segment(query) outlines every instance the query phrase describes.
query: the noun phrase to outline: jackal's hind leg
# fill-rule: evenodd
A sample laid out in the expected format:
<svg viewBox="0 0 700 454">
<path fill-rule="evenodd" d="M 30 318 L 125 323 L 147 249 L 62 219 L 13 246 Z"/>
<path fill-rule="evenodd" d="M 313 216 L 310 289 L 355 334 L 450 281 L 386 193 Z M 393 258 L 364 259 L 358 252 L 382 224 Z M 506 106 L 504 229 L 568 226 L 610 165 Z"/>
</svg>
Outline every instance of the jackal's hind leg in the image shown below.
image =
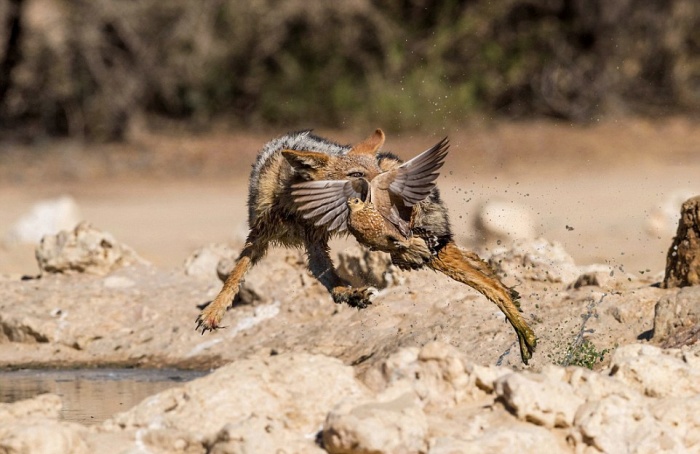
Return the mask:
<svg viewBox="0 0 700 454">
<path fill-rule="evenodd" d="M 308 258 L 308 267 L 311 272 L 331 294 L 334 302 L 339 304 L 343 303 L 359 309 L 365 308 L 372 303 L 372 300 L 377 293 L 377 289 L 373 287 L 361 287 L 355 288 L 338 276 L 336 272 L 329 254 L 329 248 L 326 242 L 322 242 L 307 241 L 306 246 Z"/>
<path fill-rule="evenodd" d="M 512 298 L 513 292 L 504 286 L 488 265 L 475 254 L 461 249 L 454 242 L 450 242 L 439 251 L 437 256 L 429 263 L 430 267 L 445 274 L 453 279 L 466 284 L 480 292 L 499 307 L 515 330 L 518 337 L 522 361 L 526 364 L 531 357 L 536 345 L 536 338 L 533 331 L 519 313 L 518 305 Z"/>
<path fill-rule="evenodd" d="M 228 307 L 231 306 L 235 297 L 238 293 L 241 283 L 247 271 L 261 258 L 265 255 L 268 245 L 267 241 L 260 240 L 255 231 L 251 231 L 248 237 L 245 245 L 236 262 L 234 267 L 226 279 L 221 290 L 215 299 L 206 307 L 201 312 L 196 321 L 197 325 L 196 329 L 201 330 L 203 335 L 206 331 L 211 331 L 220 328 L 220 323 Z"/>
</svg>

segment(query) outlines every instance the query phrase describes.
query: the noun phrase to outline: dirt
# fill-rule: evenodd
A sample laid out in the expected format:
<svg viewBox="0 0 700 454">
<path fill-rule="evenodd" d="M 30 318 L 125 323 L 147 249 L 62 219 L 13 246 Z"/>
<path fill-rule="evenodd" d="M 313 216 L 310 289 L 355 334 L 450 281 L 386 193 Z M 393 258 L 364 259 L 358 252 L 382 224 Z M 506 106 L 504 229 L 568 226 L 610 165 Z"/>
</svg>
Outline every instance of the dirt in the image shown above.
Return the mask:
<svg viewBox="0 0 700 454">
<path fill-rule="evenodd" d="M 97 298 L 103 310 L 88 330 L 80 328 L 80 319 L 68 341 L 14 345 L 3 353 L 3 365 L 32 364 L 100 364 L 139 364 L 199 367 L 218 364 L 264 349 L 314 350 L 352 362 L 371 354 L 442 337 L 470 352 L 469 359 L 494 364 L 512 344 L 513 332 L 501 321 L 495 308 L 469 289 L 429 272 L 407 273 L 401 279 L 409 284 L 385 290 L 370 314 L 334 306 L 325 292 L 307 275 L 299 251 L 274 250 L 250 276 L 264 276 L 267 303 L 260 308 L 245 306 L 227 313 L 230 326 L 267 309 L 287 314 L 291 319 L 246 332 L 247 341 L 232 353 L 226 346 L 227 330 L 204 338 L 220 340 L 205 348 L 193 328 L 198 305 L 212 298 L 220 285 L 213 274 L 204 280 L 184 276 L 181 266 L 194 250 L 209 243 L 225 243 L 239 249 L 246 234 L 247 172 L 258 148 L 276 133 L 213 133 L 207 136 L 141 135 L 126 145 L 77 145 L 73 143 L 5 144 L 1 164 L 0 232 L 5 232 L 35 201 L 67 194 L 75 198 L 84 218 L 130 247 L 154 265 L 148 272 L 123 270 L 139 291 L 136 300 L 120 289 L 104 294 L 102 280 L 92 276 L 56 276 L 33 281 L 48 312 L 59 302 L 76 315 L 86 300 Z M 405 157 L 427 148 L 438 137 L 449 135 L 453 146 L 438 184 L 449 208 L 457 242 L 489 257 L 492 251 L 473 224 L 482 204 L 497 199 L 526 209 L 534 221 L 536 235 L 560 244 L 579 266 L 601 264 L 618 277 L 611 283 L 571 289 L 572 282 L 527 282 L 514 276 L 504 278 L 522 293 L 524 310 L 541 338 L 537 367 L 561 358 L 568 344 L 582 331 L 581 316 L 597 331 L 589 336 L 601 350 L 644 337 L 653 327 L 654 305 L 660 296 L 652 285 L 662 278 L 666 254 L 676 228 L 672 220 L 653 224 L 672 193 L 700 191 L 697 177 L 700 173 L 700 125 L 686 119 L 671 119 L 652 123 L 641 120 L 616 121 L 585 127 L 543 122 L 472 124 L 456 130 L 436 131 L 435 136 L 389 135 L 385 148 Z M 24 303 L 34 295 L 18 277 L 38 275 L 33 245 L 5 243 L 0 250 L 0 274 L 4 274 L 3 288 Z M 138 321 L 149 334 L 133 334 L 137 337 L 159 336 L 163 339 L 110 344 L 115 350 L 107 354 L 99 329 L 130 329 Z M 344 338 L 322 332 L 329 316 L 353 333 Z M 353 131 L 318 131 L 341 142 L 352 142 L 367 134 Z M 136 314 L 122 319 L 99 318 L 123 304 Z M 312 349 L 300 328 L 290 333 L 285 322 L 304 323 L 315 343 Z M 167 326 L 167 335 L 150 327 L 149 309 Z M 355 245 L 351 238 L 333 242 L 336 255 Z M 187 360 L 177 356 L 198 346 L 204 354 Z M 445 329 L 443 318 L 460 324 L 461 330 Z M 157 345 L 172 343 L 167 354 L 156 353 Z M 24 309 L 12 311 L 3 318 L 19 317 Z M 49 354 L 52 349 L 64 351 L 64 355 Z"/>
</svg>

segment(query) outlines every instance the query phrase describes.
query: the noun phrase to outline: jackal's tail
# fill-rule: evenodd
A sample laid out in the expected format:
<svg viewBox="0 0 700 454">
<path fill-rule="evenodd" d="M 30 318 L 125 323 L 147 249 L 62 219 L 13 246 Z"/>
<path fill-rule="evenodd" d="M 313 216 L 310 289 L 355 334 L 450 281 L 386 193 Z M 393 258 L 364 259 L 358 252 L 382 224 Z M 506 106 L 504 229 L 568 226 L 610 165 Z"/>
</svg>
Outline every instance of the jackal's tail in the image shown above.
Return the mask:
<svg viewBox="0 0 700 454">
<path fill-rule="evenodd" d="M 532 330 L 520 314 L 517 292 L 505 287 L 486 262 L 482 260 L 474 253 L 459 248 L 454 242 L 449 241 L 428 264 L 433 269 L 441 272 L 453 279 L 468 285 L 481 293 L 498 306 L 516 331 L 519 342 L 522 361 L 526 364 L 531 357 L 536 345 L 536 338 Z"/>
</svg>

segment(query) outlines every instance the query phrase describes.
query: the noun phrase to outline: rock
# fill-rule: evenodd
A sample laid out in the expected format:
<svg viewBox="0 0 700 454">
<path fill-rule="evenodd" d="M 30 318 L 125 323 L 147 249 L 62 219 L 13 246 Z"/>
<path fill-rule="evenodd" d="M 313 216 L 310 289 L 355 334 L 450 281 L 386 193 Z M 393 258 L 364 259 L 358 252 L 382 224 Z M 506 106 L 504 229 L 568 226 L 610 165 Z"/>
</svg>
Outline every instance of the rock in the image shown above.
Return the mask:
<svg viewBox="0 0 700 454">
<path fill-rule="evenodd" d="M 631 344 L 624 346 L 618 347 L 612 357 L 610 367 L 610 375 L 623 382 L 644 396 L 657 398 L 672 397 L 691 397 L 700 394 L 700 368 L 686 360 L 679 350 L 664 350 L 650 345 L 640 344 Z"/>
<path fill-rule="evenodd" d="M 212 447 L 205 453 L 212 454 L 249 453 L 273 453 L 280 452 L 320 454 L 327 452 L 319 447 L 311 444 L 308 440 L 303 440 L 285 427 L 285 422 L 280 419 L 253 414 L 248 418 L 242 421 L 225 425 L 218 433 L 213 441 L 209 443 Z"/>
<path fill-rule="evenodd" d="M 454 437 L 442 437 L 435 439 L 431 445 L 430 454 L 482 453 L 502 453 L 515 452 L 521 454 L 559 453 L 570 452 L 566 443 L 550 431 L 542 427 L 523 424 L 491 428 L 469 440 L 460 439 L 456 433 Z"/>
<path fill-rule="evenodd" d="M 667 433 L 671 433 L 673 438 L 678 438 L 681 446 L 689 448 L 694 447 L 697 449 L 700 445 L 700 396 L 696 396 L 690 397 L 665 399 L 650 405 L 650 414 L 667 429 Z"/>
<path fill-rule="evenodd" d="M 157 440 L 168 439 L 166 446 L 172 446 L 174 433 L 189 444 L 196 443 L 209 447 L 207 452 L 275 452 L 293 447 L 295 452 L 315 452 L 314 436 L 322 426 L 328 411 L 342 399 L 366 398 L 369 392 L 355 379 L 353 369 L 338 360 L 318 355 L 300 354 L 287 354 L 258 359 L 242 360 L 223 367 L 209 375 L 151 397 L 129 411 L 117 415 L 103 424 L 102 430 L 108 432 L 137 431 L 146 448 L 159 452 L 172 452 L 158 445 Z M 149 445 L 149 440 L 154 440 L 155 446 Z"/>
<path fill-rule="evenodd" d="M 19 320 L 15 320 L 11 319 L 7 320 L 0 315 L 0 343 L 8 342 L 25 343 L 47 343 L 51 340 L 48 334 L 45 324 L 41 321 L 36 319 L 26 318 Z"/>
<path fill-rule="evenodd" d="M 641 399 L 634 401 L 629 401 L 619 396 L 611 396 L 599 401 L 593 401 L 583 405 L 577 414 L 575 423 L 579 432 L 573 437 L 577 444 L 592 446 L 600 452 L 686 452 L 679 431 L 660 423 L 653 418 Z"/>
<path fill-rule="evenodd" d="M 495 385 L 499 380 L 501 378 L 514 372 L 510 368 L 495 366 L 482 366 L 475 364 L 470 364 L 466 367 L 472 377 L 473 375 L 476 386 L 485 391 L 491 394 L 495 389 Z"/>
<path fill-rule="evenodd" d="M 5 403 L 0 403 L 0 423 L 19 418 L 39 418 L 58 419 L 62 405 L 61 399 L 58 395 L 52 394 L 42 394 L 30 399 L 23 400 L 9 404 Z"/>
<path fill-rule="evenodd" d="M 21 217 L 11 228 L 7 235 L 7 241 L 10 243 L 14 242 L 37 243 L 46 235 L 53 235 L 63 230 L 71 230 L 80 222 L 81 216 L 80 211 L 77 204 L 73 198 L 69 196 L 64 196 L 55 199 L 40 201 L 33 205 L 28 213 Z"/>
<path fill-rule="evenodd" d="M 345 249 L 338 254 L 337 273 L 346 280 L 353 283 L 358 286 L 370 285 L 380 289 L 386 288 L 395 285 L 402 285 L 405 281 L 405 276 L 400 269 L 392 264 L 390 256 L 385 253 L 377 251 L 371 251 L 365 247 L 356 246 Z"/>
<path fill-rule="evenodd" d="M 377 400 L 360 404 L 342 405 L 329 413 L 323 429 L 323 446 L 328 452 L 337 454 L 350 453 L 356 454 L 425 452 L 427 448 L 426 436 L 428 429 L 427 419 L 414 393 L 407 392 L 389 400 L 381 397 Z"/>
<path fill-rule="evenodd" d="M 308 274 L 302 252 L 271 247 L 268 255 L 248 274 L 246 284 L 271 302 L 239 307 L 227 312 L 226 328 L 203 336 L 193 330 L 197 307 L 221 288 L 213 276 L 204 279 L 178 271 L 136 266 L 119 269 L 106 276 L 46 274 L 39 279 L 3 280 L 0 290 L 0 362 L 6 366 L 31 365 L 64 366 L 119 364 L 137 367 L 223 367 L 211 375 L 153 397 L 100 426 L 78 434 L 93 452 L 231 453 L 236 452 L 372 452 L 575 452 L 668 450 L 697 452 L 700 345 L 665 351 L 648 344 L 625 346 L 651 327 L 654 305 L 666 298 L 667 315 L 657 317 L 655 342 L 694 323 L 697 286 L 670 290 L 647 286 L 610 291 L 590 287 L 572 291 L 524 279 L 518 289 L 523 296 L 525 315 L 540 327 L 538 351 L 526 372 L 516 357 L 509 367 L 495 367 L 508 349 L 517 348 L 517 340 L 494 306 L 472 291 L 426 269 L 411 274 L 411 286 L 392 286 L 381 293 L 381 302 L 363 311 L 333 303 L 326 289 Z M 75 442 L 73 429 L 39 413 L 44 406 L 49 416 L 58 411 L 50 401 L 22 412 L 30 416 L 10 415 L 0 405 L 0 425 L 6 424 L 2 439 L 25 440 L 24 427 L 50 427 L 63 433 L 59 446 Z M 594 351 L 620 344 L 615 353 L 606 354 L 612 368 L 599 372 L 577 367 L 547 366 L 560 358 L 559 350 L 588 339 Z M 46 425 L 28 420 L 51 419 Z"/>
<path fill-rule="evenodd" d="M 676 234 L 667 254 L 666 266 L 663 287 L 668 288 L 700 285 L 700 195 L 684 202 L 681 208 L 681 215 Z"/>
<path fill-rule="evenodd" d="M 198 249 L 194 252 L 185 260 L 184 267 L 184 271 L 186 275 L 195 276 L 208 277 L 217 276 L 217 268 L 222 259 L 230 260 L 232 264 L 239 252 L 229 246 L 224 244 L 210 244 Z M 226 277 L 230 271 L 230 268 L 226 273 Z"/>
<path fill-rule="evenodd" d="M 576 367 L 545 366 L 540 372 L 517 372 L 507 368 L 466 363 L 461 353 L 447 344 L 432 342 L 420 347 L 401 348 L 376 366 L 371 389 L 357 379 L 353 368 L 327 356 L 291 352 L 274 356 L 256 354 L 223 367 L 209 375 L 151 397 L 130 410 L 90 429 L 56 420 L 61 403 L 57 396 L 47 395 L 14 404 L 0 404 L 0 452 L 77 453 L 98 452 L 108 454 L 124 452 L 189 453 L 303 452 L 316 453 L 493 452 L 696 452 L 700 445 L 700 347 L 665 350 L 644 343 L 618 347 L 609 370 L 598 372 Z"/>
<path fill-rule="evenodd" d="M 573 426 L 574 417 L 580 405 L 584 403 L 583 399 L 575 395 L 572 386 L 565 382 L 549 379 L 545 376 L 538 374 L 527 375 L 523 374 L 511 374 L 502 378 L 497 382 L 495 392 L 514 413 L 519 419 L 549 428 L 559 427 L 564 428 Z"/>
<path fill-rule="evenodd" d="M 427 408 L 453 405 L 480 394 L 475 382 L 476 377 L 469 374 L 460 354 L 454 347 L 440 342 L 431 342 L 420 349 L 414 348 L 401 349 L 385 361 L 381 368 L 385 388 L 401 382 L 407 383 L 415 392 Z"/>
<path fill-rule="evenodd" d="M 510 248 L 498 248 L 487 261 L 497 273 L 505 277 L 512 276 L 525 280 L 559 283 L 569 283 L 575 280 L 579 275 L 579 270 L 575 264 L 573 259 L 559 243 L 540 238 L 532 241 L 516 241 Z"/>
<path fill-rule="evenodd" d="M 20 420 L 15 422 L 0 423 L 0 452 L 7 454 L 88 454 L 93 452 L 84 440 L 81 434 L 85 432 L 85 428 L 77 424 L 62 423 L 54 420 Z"/>
<path fill-rule="evenodd" d="M 653 336 L 655 341 L 662 343 L 682 338 L 682 333 L 688 332 L 700 324 L 700 292 L 700 287 L 686 287 L 681 289 L 676 293 L 665 295 L 658 301 L 655 307 Z"/>
<path fill-rule="evenodd" d="M 511 202 L 499 200 L 490 200 L 480 207 L 474 222 L 474 226 L 477 236 L 490 245 L 499 244 L 504 241 L 509 243 L 518 240 L 532 240 L 536 238 L 535 229 L 535 223 L 529 208 L 525 206 Z"/>
<path fill-rule="evenodd" d="M 129 247 L 119 242 L 109 233 L 100 231 L 94 228 L 88 222 L 82 222 L 71 231 L 62 231 L 55 235 L 48 235 L 43 238 L 36 250 L 36 257 L 41 273 L 86 273 L 104 275 L 119 268 L 135 264 L 146 264 L 147 262 L 140 257 Z"/>
<path fill-rule="evenodd" d="M 563 368 L 552 366 L 545 369 L 543 373 L 552 379 L 556 375 L 560 380 L 571 385 L 575 395 L 588 402 L 601 400 L 611 396 L 617 396 L 630 401 L 641 398 L 639 394 L 636 390 L 632 389 L 624 382 L 613 376 L 608 375 L 608 371 L 602 372 L 596 372 L 586 368 L 578 367 L 569 367 Z"/>
<path fill-rule="evenodd" d="M 104 279 L 103 284 L 105 288 L 112 289 L 121 289 L 134 287 L 135 283 L 133 280 L 123 276 L 109 276 Z"/>
<path fill-rule="evenodd" d="M 665 348 L 677 348 L 697 344 L 700 340 L 700 324 L 694 324 L 696 325 L 687 326 L 679 329 L 675 332 L 660 345 Z"/>
<path fill-rule="evenodd" d="M 20 401 L 10 404 L 0 404 L 0 452 L 10 454 L 21 454 L 25 453 L 40 454 L 80 454 L 92 452 L 85 441 L 84 436 L 87 431 L 84 427 L 77 424 L 58 422 L 62 405 L 60 397 L 52 394 L 44 394 L 31 399 Z"/>
</svg>

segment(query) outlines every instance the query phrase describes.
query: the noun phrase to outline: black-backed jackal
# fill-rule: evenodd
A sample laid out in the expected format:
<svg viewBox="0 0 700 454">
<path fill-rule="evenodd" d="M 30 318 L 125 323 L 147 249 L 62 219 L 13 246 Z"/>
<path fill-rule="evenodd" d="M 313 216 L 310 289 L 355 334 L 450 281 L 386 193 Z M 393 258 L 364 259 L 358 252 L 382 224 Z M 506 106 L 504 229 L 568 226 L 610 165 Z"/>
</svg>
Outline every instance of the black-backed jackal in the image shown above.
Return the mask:
<svg viewBox="0 0 700 454">
<path fill-rule="evenodd" d="M 378 130 L 368 138 L 353 146 L 337 144 L 304 131 L 285 135 L 266 144 L 256 159 L 251 172 L 248 203 L 250 232 L 245 245 L 219 294 L 210 305 L 203 309 L 197 320 L 197 328 L 204 332 L 218 328 L 226 310 L 231 305 L 247 270 L 264 256 L 270 244 L 305 248 L 310 272 L 327 288 L 335 302 L 363 308 L 370 304 L 376 290 L 370 287 L 353 288 L 337 275 L 330 257 L 328 242 L 331 236 L 345 231 L 347 216 L 337 216 L 338 210 L 347 209 L 346 200 L 355 196 L 366 197 L 367 184 L 380 174 L 397 169 L 403 162 L 395 155 L 380 151 L 384 141 L 384 132 Z M 461 249 L 454 243 L 447 212 L 440 198 L 438 189 L 432 185 L 425 198 L 410 206 L 410 234 L 424 240 L 421 244 L 428 247 L 430 254 L 392 254 L 393 261 L 402 268 L 415 269 L 427 266 L 477 290 L 497 305 L 504 313 L 518 335 L 522 359 L 526 364 L 536 345 L 535 335 L 521 316 L 513 299 L 516 294 L 502 284 L 486 263 L 475 254 Z M 308 182 L 346 180 L 349 196 L 331 210 L 324 208 L 313 213 L 303 209 L 304 194 L 300 192 Z"/>
</svg>

